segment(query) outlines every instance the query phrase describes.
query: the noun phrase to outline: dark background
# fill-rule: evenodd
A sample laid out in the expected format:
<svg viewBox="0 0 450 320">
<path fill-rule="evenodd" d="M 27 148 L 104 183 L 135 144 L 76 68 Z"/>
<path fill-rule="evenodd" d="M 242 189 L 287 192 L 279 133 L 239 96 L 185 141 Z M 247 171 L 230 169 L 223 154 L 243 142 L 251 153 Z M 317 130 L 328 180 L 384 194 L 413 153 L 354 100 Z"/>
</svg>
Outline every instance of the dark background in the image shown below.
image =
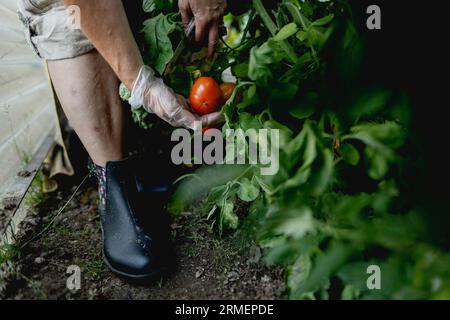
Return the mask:
<svg viewBox="0 0 450 320">
<path fill-rule="evenodd" d="M 422 204 L 441 231 L 447 235 L 450 224 L 449 185 L 449 169 L 450 159 L 448 150 L 450 134 L 450 127 L 448 119 L 448 51 L 447 46 L 448 12 L 443 1 L 416 2 L 403 0 L 391 1 L 387 0 L 381 1 L 353 0 L 352 3 L 355 15 L 364 38 L 366 50 L 363 74 L 366 81 L 384 85 L 390 88 L 407 92 L 412 101 L 412 140 L 415 145 L 410 148 L 412 161 L 418 161 L 418 165 L 410 175 L 411 187 L 414 191 L 412 201 Z M 365 26 L 367 17 L 366 10 L 371 3 L 379 5 L 382 12 L 382 30 L 369 31 Z"/>
</svg>

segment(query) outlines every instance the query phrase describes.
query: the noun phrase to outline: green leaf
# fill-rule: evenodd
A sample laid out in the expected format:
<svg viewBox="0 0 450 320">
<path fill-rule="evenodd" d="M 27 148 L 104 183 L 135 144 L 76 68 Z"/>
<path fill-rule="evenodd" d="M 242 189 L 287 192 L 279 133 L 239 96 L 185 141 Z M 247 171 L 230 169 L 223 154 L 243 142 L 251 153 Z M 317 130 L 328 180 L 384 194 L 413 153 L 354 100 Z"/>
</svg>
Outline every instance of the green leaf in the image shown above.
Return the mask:
<svg viewBox="0 0 450 320">
<path fill-rule="evenodd" d="M 174 0 L 144 0 L 143 3 L 143 9 L 145 12 L 152 13 L 157 12 L 166 11 L 170 10 L 173 6 L 174 2 Z"/>
<path fill-rule="evenodd" d="M 272 20 L 268 12 L 264 6 L 261 0 L 253 0 L 253 6 L 256 12 L 257 12 L 266 28 L 268 29 L 272 36 L 275 36 L 278 30 L 276 24 Z M 290 61 L 291 62 L 296 63 L 298 57 L 297 57 L 296 53 L 293 48 L 288 42 L 284 41 L 278 41 L 279 45 L 281 49 L 285 54 Z"/>
<path fill-rule="evenodd" d="M 150 13 L 155 10 L 156 7 L 155 0 L 144 0 L 143 3 L 143 10 L 146 12 Z"/>
<path fill-rule="evenodd" d="M 246 202 L 252 202 L 256 200 L 259 197 L 260 193 L 260 188 L 253 182 L 252 182 L 247 178 L 243 178 L 239 183 L 238 197 L 243 201 Z"/>
<path fill-rule="evenodd" d="M 251 85 L 248 90 L 245 91 L 243 101 L 237 105 L 237 108 L 240 109 L 244 109 L 248 108 L 248 107 L 256 104 L 259 102 L 259 98 L 257 94 L 257 86 L 255 85 Z"/>
<path fill-rule="evenodd" d="M 330 14 L 313 22 L 312 25 L 313 26 L 319 27 L 322 26 L 329 24 L 334 18 L 334 14 Z"/>
<path fill-rule="evenodd" d="M 368 275 L 366 271 L 368 266 L 373 265 L 380 265 L 380 261 L 376 261 L 372 260 L 373 261 L 361 261 L 350 263 L 344 266 L 338 271 L 337 275 L 340 279 L 344 281 L 345 284 L 349 285 L 356 291 L 364 291 L 368 290 L 367 285 L 367 281 Z"/>
<path fill-rule="evenodd" d="M 291 102 L 294 98 L 297 93 L 299 88 L 298 84 L 294 83 L 274 83 L 270 89 L 269 96 L 269 102 L 272 108 L 278 108 Z"/>
<path fill-rule="evenodd" d="M 293 117 L 297 119 L 302 120 L 310 117 L 315 113 L 318 99 L 318 94 L 315 92 L 310 92 L 305 95 L 306 96 L 293 107 L 289 109 L 289 114 Z"/>
<path fill-rule="evenodd" d="M 308 126 L 303 130 L 307 130 L 306 146 L 305 151 L 303 157 L 303 162 L 301 168 L 301 169 L 305 169 L 310 167 L 316 158 L 317 156 L 317 138 L 315 134 L 312 129 Z"/>
<path fill-rule="evenodd" d="M 334 241 L 327 250 L 323 254 L 319 256 L 314 264 L 309 277 L 302 286 L 292 293 L 292 297 L 295 299 L 301 298 L 303 294 L 320 289 L 321 286 L 328 282 L 329 277 L 337 271 L 345 262 L 353 251 L 351 247 L 341 242 Z"/>
<path fill-rule="evenodd" d="M 242 63 L 232 67 L 232 71 L 233 75 L 239 79 L 244 79 L 248 78 L 249 70 L 249 64 L 247 63 Z"/>
<path fill-rule="evenodd" d="M 367 147 L 365 151 L 366 156 L 369 164 L 369 168 L 368 173 L 370 177 L 376 180 L 380 180 L 385 176 L 389 169 L 388 159 L 382 154 L 381 154 L 376 150 L 370 147 Z"/>
<path fill-rule="evenodd" d="M 148 62 L 156 71 L 162 74 L 166 66 L 172 58 L 174 53 L 171 41 L 170 40 L 169 35 L 175 31 L 177 27 L 177 23 L 172 20 L 169 15 L 158 14 L 159 15 L 144 22 L 144 28 L 143 30 L 145 39 L 148 46 L 148 57 L 147 55 Z"/>
<path fill-rule="evenodd" d="M 151 128 L 155 124 L 151 121 L 150 117 L 150 113 L 142 107 L 135 109 L 132 110 L 132 117 L 134 122 L 141 128 L 147 130 Z"/>
<path fill-rule="evenodd" d="M 129 89 L 122 83 L 121 82 L 119 89 L 119 94 L 120 96 L 123 101 L 128 101 L 131 97 L 131 93 Z"/>
<path fill-rule="evenodd" d="M 238 126 L 245 131 L 246 131 L 250 129 L 259 129 L 263 126 L 262 125 L 252 114 L 245 112 L 241 112 L 239 115 Z"/>
<path fill-rule="evenodd" d="M 349 20 L 346 24 L 344 33 L 343 38 L 340 42 L 340 47 L 338 50 L 337 55 L 338 59 L 337 66 L 343 79 L 344 80 L 349 81 L 355 78 L 359 71 L 362 64 L 364 47 L 363 46 L 360 34 L 358 32 L 354 24 Z"/>
<path fill-rule="evenodd" d="M 287 170 L 295 170 L 295 174 L 283 180 L 281 184 L 276 188 L 276 192 L 287 189 L 300 187 L 306 183 L 311 176 L 312 170 L 312 166 L 318 156 L 318 139 L 310 121 L 306 121 L 303 129 L 298 136 L 293 139 L 283 150 L 286 154 L 285 165 Z M 300 168 L 295 169 L 298 164 L 301 164 Z"/>
<path fill-rule="evenodd" d="M 225 201 L 224 205 L 221 208 L 221 217 L 222 225 L 231 229 L 237 229 L 239 224 L 239 220 L 238 216 L 234 213 L 234 204 L 232 201 L 228 200 L 229 201 Z"/>
<path fill-rule="evenodd" d="M 323 162 L 322 166 L 313 179 L 311 186 L 311 191 L 312 195 L 317 197 L 321 195 L 328 187 L 331 183 L 333 178 L 334 168 L 334 160 L 332 151 L 328 149 L 324 149 L 322 153 L 323 158 Z"/>
<path fill-rule="evenodd" d="M 276 41 L 283 41 L 289 38 L 295 34 L 297 33 L 298 29 L 297 25 L 295 23 L 292 23 L 285 25 L 277 34 L 273 39 Z"/>
<path fill-rule="evenodd" d="M 288 155 L 288 160 L 289 166 L 293 166 L 297 165 L 297 161 L 301 160 L 301 167 L 297 170 L 293 176 L 284 181 L 277 187 L 277 191 L 281 190 L 285 190 L 289 188 L 297 188 L 305 184 L 311 176 L 312 170 L 312 166 L 318 155 L 317 146 L 317 138 L 309 123 L 305 123 L 304 129 L 302 131 L 285 149 L 286 154 Z"/>
<path fill-rule="evenodd" d="M 314 221 L 311 209 L 307 207 L 302 207 L 295 209 L 290 209 L 277 212 L 271 219 L 270 223 L 273 229 L 276 234 L 282 235 L 296 239 L 301 239 L 307 234 L 315 230 Z"/>
<path fill-rule="evenodd" d="M 168 85 L 172 88 L 176 88 L 176 92 L 181 95 L 188 97 L 195 79 L 194 77 L 195 71 L 180 64 L 173 67 L 172 71 L 167 75 L 165 79 Z"/>
<path fill-rule="evenodd" d="M 220 187 L 229 182 L 239 178 L 248 168 L 248 166 L 242 165 L 217 165 L 215 166 L 208 166 L 198 169 L 194 175 L 185 180 L 181 181 L 169 204 L 169 211 L 174 214 L 179 214 L 188 206 L 198 201 L 204 197 L 206 193 L 217 187 Z M 210 178 L 214 176 L 214 180 Z"/>
<path fill-rule="evenodd" d="M 316 27 L 311 27 L 308 32 L 308 38 L 310 42 L 314 47 L 314 48 L 321 49 L 325 44 L 329 36 L 329 33 L 327 33 L 327 30 L 323 30 L 322 28 Z"/>
<path fill-rule="evenodd" d="M 353 145 L 348 143 L 344 143 L 340 151 L 344 160 L 344 161 L 353 166 L 357 166 L 359 164 L 360 160 L 360 156 L 359 152 Z"/>
<path fill-rule="evenodd" d="M 348 286 L 345 286 L 342 292 L 341 297 L 342 300 L 354 300 L 358 298 L 360 294 L 360 291 L 350 285 L 346 285 Z"/>
<path fill-rule="evenodd" d="M 362 93 L 357 97 L 356 101 L 349 112 L 350 116 L 358 120 L 363 116 L 372 116 L 384 108 L 393 94 L 390 91 L 382 89 L 371 89 Z"/>
<path fill-rule="evenodd" d="M 227 192 L 229 190 L 228 185 L 226 185 L 222 186 L 216 187 L 212 189 L 211 190 L 208 196 L 208 201 L 209 203 L 213 203 L 220 206 L 223 202 Z"/>
<path fill-rule="evenodd" d="M 383 123 L 366 123 L 356 126 L 351 129 L 353 133 L 343 137 L 343 141 L 354 139 L 359 140 L 366 144 L 365 157 L 369 167 L 369 176 L 375 180 L 379 180 L 383 178 L 389 170 L 389 166 L 396 158 L 395 150 L 401 147 L 405 143 L 406 137 L 406 131 L 398 123 L 388 121 Z"/>
<path fill-rule="evenodd" d="M 156 7 L 155 0 L 144 0 L 143 3 L 143 10 L 146 12 L 150 13 L 155 10 Z"/>
<path fill-rule="evenodd" d="M 364 123 L 360 125 L 355 126 L 351 129 L 354 134 L 353 136 L 376 149 L 380 148 L 389 147 L 393 149 L 401 147 L 404 143 L 406 139 L 406 132 L 402 126 L 395 122 L 387 121 L 383 123 Z"/>
<path fill-rule="evenodd" d="M 268 184 L 264 181 L 260 178 L 262 177 L 256 176 L 254 177 L 256 181 L 264 192 L 268 194 L 272 194 L 273 192 L 273 188 Z"/>
<path fill-rule="evenodd" d="M 249 67 L 248 75 L 250 79 L 256 82 L 262 86 L 268 86 L 270 82 L 274 77 L 272 65 L 276 64 L 282 61 L 285 56 L 275 41 L 271 41 L 269 40 L 263 44 L 259 47 L 253 47 L 250 52 Z"/>
<path fill-rule="evenodd" d="M 303 31 L 299 31 L 297 35 L 298 41 L 299 39 L 302 43 L 303 42 L 308 39 L 309 35 L 309 33 L 305 31 L 301 30 Z"/>
<path fill-rule="evenodd" d="M 273 238 L 273 237 L 261 242 L 262 247 L 268 249 L 268 253 L 264 258 L 265 263 L 269 265 L 283 265 L 296 262 L 295 261 L 299 250 L 299 246 L 293 241 L 289 241 L 284 237 L 281 236 Z"/>
<path fill-rule="evenodd" d="M 312 265 L 311 259 L 309 255 L 305 254 L 300 256 L 292 265 L 287 268 L 287 285 L 290 292 L 294 292 L 298 290 L 305 282 L 309 276 Z"/>
<path fill-rule="evenodd" d="M 373 199 L 371 195 L 360 193 L 357 195 L 352 196 L 346 195 L 327 195 L 329 196 L 325 199 L 330 202 L 324 210 L 327 215 L 334 218 L 339 221 L 345 220 L 350 223 L 354 223 L 355 221 L 359 221 L 360 217 L 367 207 L 369 207 Z"/>
</svg>

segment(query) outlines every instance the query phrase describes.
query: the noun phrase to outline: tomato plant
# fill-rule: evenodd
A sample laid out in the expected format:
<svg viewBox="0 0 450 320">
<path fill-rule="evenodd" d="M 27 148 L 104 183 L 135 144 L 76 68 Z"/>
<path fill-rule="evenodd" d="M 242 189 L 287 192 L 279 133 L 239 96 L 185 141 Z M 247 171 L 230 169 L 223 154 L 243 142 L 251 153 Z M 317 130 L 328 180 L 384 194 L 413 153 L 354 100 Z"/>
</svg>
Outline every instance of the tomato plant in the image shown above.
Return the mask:
<svg viewBox="0 0 450 320">
<path fill-rule="evenodd" d="M 424 214 L 412 199 L 405 173 L 413 161 L 404 155 L 404 150 L 412 146 L 408 95 L 379 86 L 365 86 L 359 78 L 364 56 L 364 46 L 354 21 L 349 0 L 312 1 L 280 0 L 269 1 L 249 0 L 236 15 L 228 14 L 223 21 L 228 30 L 214 59 L 208 61 L 204 50 L 188 52 L 166 80 L 177 91 L 187 96 L 194 82 L 201 76 L 219 79 L 234 76 L 237 87 L 227 86 L 225 103 L 222 109 L 226 119 L 223 129 L 280 129 L 280 171 L 274 176 L 261 176 L 259 165 L 206 167 L 181 183 L 171 202 L 171 210 L 176 213 L 208 194 L 205 214 L 218 231 L 235 230 L 248 246 L 256 245 L 264 251 L 266 264 L 284 266 L 289 296 L 295 299 L 327 299 L 331 295 L 346 299 L 370 299 L 385 298 L 406 299 L 429 298 L 450 298 L 450 254 L 445 249 L 434 244 Z M 146 61 L 160 72 L 173 54 L 172 36 L 179 40 L 182 30 L 175 3 L 144 0 L 144 6 L 152 15 L 144 27 L 148 49 Z M 212 96 L 195 95 L 192 102 L 198 113 L 204 114 L 219 107 L 220 88 L 210 83 Z M 373 291 L 366 288 L 367 267 L 374 264 L 380 266 L 384 277 L 390 281 L 380 290 Z"/>
</svg>

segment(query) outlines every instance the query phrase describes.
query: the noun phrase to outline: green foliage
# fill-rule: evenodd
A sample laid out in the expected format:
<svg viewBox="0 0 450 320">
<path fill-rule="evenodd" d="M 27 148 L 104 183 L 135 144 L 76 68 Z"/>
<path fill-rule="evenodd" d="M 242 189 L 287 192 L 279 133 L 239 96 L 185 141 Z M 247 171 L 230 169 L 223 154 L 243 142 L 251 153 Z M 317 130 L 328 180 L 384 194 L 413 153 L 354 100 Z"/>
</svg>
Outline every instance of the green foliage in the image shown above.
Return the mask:
<svg viewBox="0 0 450 320">
<path fill-rule="evenodd" d="M 150 121 L 152 120 L 149 113 L 142 107 L 137 109 L 132 110 L 132 116 L 134 121 L 140 128 L 145 129 L 151 129 L 154 125 L 154 121 Z"/>
<path fill-rule="evenodd" d="M 333 294 L 345 299 L 441 299 L 450 297 L 449 253 L 433 244 L 430 227 L 425 215 L 404 190 L 404 171 L 410 162 L 403 150 L 410 146 L 410 112 L 406 95 L 381 87 L 361 87 L 358 81 L 359 68 L 363 60 L 364 47 L 354 23 L 348 2 L 344 0 L 314 1 L 280 0 L 270 7 L 259 0 L 253 0 L 249 11 L 239 16 L 227 16 L 229 34 L 213 61 L 206 61 L 201 53 L 194 53 L 168 82 L 178 92 L 187 92 L 192 80 L 200 74 L 209 75 L 219 79 L 225 69 L 229 68 L 238 81 L 236 91 L 222 109 L 227 121 L 223 129 L 280 129 L 280 171 L 274 176 L 261 176 L 259 165 L 206 167 L 183 179 L 171 203 L 171 210 L 176 213 L 205 196 L 211 209 L 206 217 L 221 231 L 234 230 L 247 234 L 248 242 L 257 242 L 264 251 L 266 264 L 284 265 L 289 296 L 294 299 L 327 299 Z M 154 53 L 153 65 L 161 70 L 172 53 L 167 34 L 181 32 L 174 24 L 174 13 L 158 15 L 148 23 L 147 40 Z M 382 290 L 371 291 L 366 287 L 367 267 L 373 264 L 380 266 L 382 273 Z M 161 23 L 165 34 L 160 36 L 154 27 Z M 335 281 L 342 283 L 342 289 L 333 288 Z"/>
<path fill-rule="evenodd" d="M 127 101 L 131 98 L 131 93 L 129 89 L 122 83 L 121 82 L 119 89 L 119 94 L 122 100 Z"/>
<path fill-rule="evenodd" d="M 0 266 L 3 266 L 3 264 L 8 262 L 20 256 L 21 252 L 20 247 L 13 244 L 4 244 L 0 245 Z"/>
<path fill-rule="evenodd" d="M 171 41 L 169 37 L 177 28 L 177 24 L 174 20 L 174 15 L 165 15 L 161 13 L 145 22 L 143 31 L 148 49 L 149 54 L 146 58 L 148 63 L 153 66 L 156 71 L 162 74 L 167 64 L 173 56 L 174 52 Z"/>
<path fill-rule="evenodd" d="M 175 0 L 144 0 L 143 3 L 143 9 L 145 12 L 152 13 L 170 12 L 174 7 Z"/>
</svg>

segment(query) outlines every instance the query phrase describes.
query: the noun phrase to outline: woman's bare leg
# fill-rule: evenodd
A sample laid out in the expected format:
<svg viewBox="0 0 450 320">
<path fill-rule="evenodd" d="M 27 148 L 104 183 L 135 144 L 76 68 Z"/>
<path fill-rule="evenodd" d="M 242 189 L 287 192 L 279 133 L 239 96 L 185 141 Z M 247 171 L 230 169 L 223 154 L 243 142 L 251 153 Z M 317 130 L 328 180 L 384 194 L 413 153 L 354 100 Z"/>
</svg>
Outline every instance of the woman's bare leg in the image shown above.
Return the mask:
<svg viewBox="0 0 450 320">
<path fill-rule="evenodd" d="M 95 164 L 104 167 L 108 161 L 114 161 L 121 160 L 123 156 L 122 146 L 123 114 L 122 106 L 118 92 L 119 81 L 110 67 L 98 52 L 94 51 L 72 59 L 53 61 L 48 61 L 49 72 L 58 97 L 70 124 L 74 128 Z"/>
</svg>

